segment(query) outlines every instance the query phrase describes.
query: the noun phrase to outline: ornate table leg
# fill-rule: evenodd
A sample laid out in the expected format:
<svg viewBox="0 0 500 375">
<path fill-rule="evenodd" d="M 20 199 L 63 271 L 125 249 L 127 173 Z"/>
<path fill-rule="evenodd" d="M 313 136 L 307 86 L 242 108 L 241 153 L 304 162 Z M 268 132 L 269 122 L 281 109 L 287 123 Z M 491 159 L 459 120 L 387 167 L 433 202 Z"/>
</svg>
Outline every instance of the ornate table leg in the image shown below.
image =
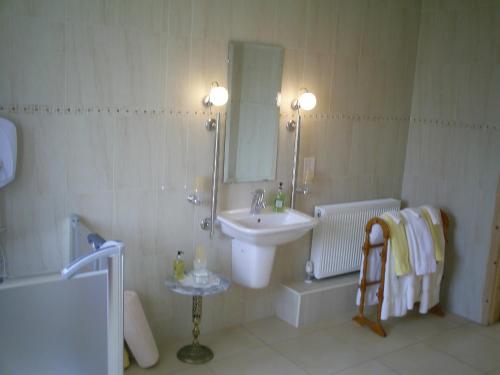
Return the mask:
<svg viewBox="0 0 500 375">
<path fill-rule="evenodd" d="M 202 312 L 202 296 L 193 296 L 192 317 L 194 326 L 192 331 L 193 335 L 193 344 L 182 347 L 177 353 L 177 358 L 181 361 L 193 364 L 203 364 L 213 359 L 213 354 L 212 350 L 205 346 L 199 344 L 200 327 Z"/>
</svg>

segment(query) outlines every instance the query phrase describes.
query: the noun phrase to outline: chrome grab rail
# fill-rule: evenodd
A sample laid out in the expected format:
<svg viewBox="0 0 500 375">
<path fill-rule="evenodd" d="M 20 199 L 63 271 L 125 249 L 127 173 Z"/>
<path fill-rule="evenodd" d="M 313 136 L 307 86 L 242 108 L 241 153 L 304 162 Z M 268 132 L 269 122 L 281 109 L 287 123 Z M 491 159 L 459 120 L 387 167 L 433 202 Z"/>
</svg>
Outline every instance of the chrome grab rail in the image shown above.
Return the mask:
<svg viewBox="0 0 500 375">
<path fill-rule="evenodd" d="M 298 182 L 297 184 L 298 176 L 299 159 L 300 149 L 301 123 L 301 116 L 299 112 L 297 114 L 297 119 L 295 131 L 296 132 L 295 136 L 294 147 L 293 163 L 292 174 L 292 181 L 291 204 L 291 208 L 295 210 L 296 202 L 296 195 L 298 191 Z"/>
<path fill-rule="evenodd" d="M 123 251 L 123 245 L 122 246 L 114 245 L 103 247 L 92 253 L 88 255 L 82 257 L 76 260 L 68 266 L 64 268 L 61 272 L 61 277 L 64 279 L 69 279 L 73 277 L 79 270 L 88 265 L 100 259 L 109 258 L 114 255 L 121 255 Z"/>
<path fill-rule="evenodd" d="M 213 157 L 212 185 L 211 190 L 211 208 L 210 217 L 202 219 L 200 225 L 203 230 L 210 230 L 210 238 L 212 239 L 214 234 L 214 230 L 217 212 L 218 183 L 219 174 L 219 170 L 220 138 L 220 113 L 218 112 L 215 120 L 208 120 L 206 126 L 207 130 L 215 130 L 214 150 Z"/>
</svg>

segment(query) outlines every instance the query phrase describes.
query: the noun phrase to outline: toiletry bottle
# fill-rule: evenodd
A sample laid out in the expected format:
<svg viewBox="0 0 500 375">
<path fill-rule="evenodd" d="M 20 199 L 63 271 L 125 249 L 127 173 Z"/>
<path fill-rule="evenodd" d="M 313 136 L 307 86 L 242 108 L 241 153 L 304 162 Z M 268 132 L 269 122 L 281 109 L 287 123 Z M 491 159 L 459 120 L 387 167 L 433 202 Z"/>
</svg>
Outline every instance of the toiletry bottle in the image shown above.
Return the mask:
<svg viewBox="0 0 500 375">
<path fill-rule="evenodd" d="M 184 261 L 182 258 L 183 251 L 178 251 L 176 260 L 174 260 L 173 268 L 174 274 L 175 279 L 179 281 L 183 279 L 184 277 Z"/>
<path fill-rule="evenodd" d="M 285 195 L 283 191 L 283 184 L 284 183 L 280 182 L 278 191 L 275 199 L 274 206 L 274 211 L 277 212 L 282 212 L 284 211 L 285 199 Z"/>
</svg>

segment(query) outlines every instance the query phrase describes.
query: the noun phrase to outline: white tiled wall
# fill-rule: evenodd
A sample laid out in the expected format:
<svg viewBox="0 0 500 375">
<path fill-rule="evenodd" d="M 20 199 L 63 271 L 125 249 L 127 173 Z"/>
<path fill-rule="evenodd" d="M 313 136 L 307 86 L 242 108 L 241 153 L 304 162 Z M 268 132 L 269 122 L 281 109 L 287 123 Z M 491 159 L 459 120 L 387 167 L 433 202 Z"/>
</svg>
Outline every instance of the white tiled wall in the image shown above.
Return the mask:
<svg viewBox="0 0 500 375">
<path fill-rule="evenodd" d="M 285 46 L 283 85 L 283 116 L 280 122 L 277 178 L 276 182 L 222 185 L 220 191 L 220 209 L 249 206 L 249 192 L 260 186 L 273 193 L 279 180 L 289 184 L 294 135 L 284 129 L 289 103 L 300 87 L 306 86 L 319 97 L 316 110 L 304 118 L 302 156 L 316 156 L 316 175 L 311 196 L 299 199 L 299 208 L 311 213 L 313 205 L 400 195 L 413 80 L 420 7 L 419 0 L 62 0 L 0 0 L 0 115 L 13 119 L 20 133 L 19 173 L 15 182 L 0 192 L 1 219 L 8 229 L 6 244 L 11 275 L 21 275 L 61 269 L 65 248 L 65 221 L 70 212 L 79 213 L 93 228 L 107 237 L 123 240 L 127 246 L 125 287 L 138 291 L 157 336 L 163 339 L 190 332 L 190 300 L 170 293 L 162 286 L 177 249 L 185 250 L 189 263 L 194 245 L 205 243 L 210 249 L 210 267 L 231 275 L 230 241 L 218 234 L 213 242 L 199 228 L 199 219 L 208 215 L 208 207 L 193 207 L 186 202 L 186 195 L 197 176 L 210 176 L 213 133 L 204 131 L 201 100 L 214 79 L 227 86 L 226 69 L 227 43 L 232 39 L 273 43 Z M 258 292 L 234 286 L 228 293 L 206 300 L 203 329 L 209 330 L 273 314 L 273 292 L 280 281 L 300 277 L 309 251 L 309 236 L 278 250 L 271 286 Z M 36 110 L 25 105 L 41 105 Z"/>
<path fill-rule="evenodd" d="M 446 271 L 444 280 L 446 305 L 453 312 L 481 322 L 486 265 L 490 248 L 491 225 L 494 212 L 495 194 L 500 174 L 500 1 L 424 1 L 422 13 L 412 108 L 412 119 L 409 134 L 402 196 L 411 206 L 427 202 L 443 207 L 451 215 L 453 236 L 450 249 L 447 253 Z"/>
</svg>

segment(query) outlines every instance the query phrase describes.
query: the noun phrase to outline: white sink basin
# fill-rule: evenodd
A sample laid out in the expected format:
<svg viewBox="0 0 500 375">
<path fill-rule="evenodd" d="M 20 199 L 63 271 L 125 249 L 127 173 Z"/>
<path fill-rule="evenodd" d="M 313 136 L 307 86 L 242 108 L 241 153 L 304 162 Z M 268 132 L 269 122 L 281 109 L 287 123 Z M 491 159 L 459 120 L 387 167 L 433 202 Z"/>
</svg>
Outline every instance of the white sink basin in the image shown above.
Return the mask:
<svg viewBox="0 0 500 375">
<path fill-rule="evenodd" d="M 221 212 L 218 216 L 222 232 L 228 236 L 247 243 L 262 246 L 275 246 L 296 240 L 301 237 L 317 224 L 317 220 L 310 216 L 292 209 L 286 209 L 281 213 L 274 212 L 270 209 L 263 209 L 260 214 L 250 215 L 250 209 L 238 209 Z"/>
<path fill-rule="evenodd" d="M 239 209 L 221 212 L 218 217 L 222 232 L 232 238 L 232 277 L 233 281 L 246 287 L 256 289 L 266 287 L 269 283 L 277 245 L 293 241 L 301 237 L 317 224 L 317 220 L 310 216 L 295 210 L 287 209 L 281 213 L 274 212 L 269 209 L 263 211 L 259 214 L 251 215 L 249 209 Z"/>
</svg>

